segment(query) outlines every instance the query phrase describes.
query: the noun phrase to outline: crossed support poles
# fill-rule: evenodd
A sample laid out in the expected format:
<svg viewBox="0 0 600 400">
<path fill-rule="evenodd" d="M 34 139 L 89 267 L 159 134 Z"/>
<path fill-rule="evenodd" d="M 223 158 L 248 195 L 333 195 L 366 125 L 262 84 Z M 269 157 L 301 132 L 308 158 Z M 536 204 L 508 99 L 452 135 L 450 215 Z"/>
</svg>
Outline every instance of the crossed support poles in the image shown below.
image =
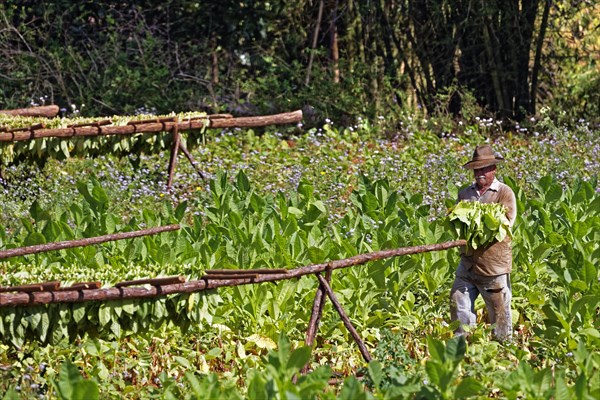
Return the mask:
<svg viewBox="0 0 600 400">
<path fill-rule="evenodd" d="M 168 174 L 167 191 L 171 190 L 175 169 L 177 164 L 177 160 L 178 150 L 181 150 L 186 156 L 199 175 L 202 180 L 205 180 L 205 176 L 198 167 L 198 164 L 182 142 L 181 141 L 181 136 L 179 132 L 179 125 L 177 119 L 175 119 L 175 124 L 172 125 L 171 132 L 173 139 L 169 163 Z"/>
<path fill-rule="evenodd" d="M 364 343 L 345 312 L 338 300 L 330 285 L 332 270 L 331 266 L 328 267 L 324 278 L 319 271 L 315 275 L 320 283 L 314 298 L 311 316 L 306 336 L 305 344 L 310 347 L 313 346 L 322 314 L 323 309 L 326 299 L 325 294 L 330 299 L 334 307 L 359 348 L 361 354 L 366 362 L 370 362 L 372 358 Z M 308 371 L 308 363 L 300 372 L 305 375 Z"/>
</svg>

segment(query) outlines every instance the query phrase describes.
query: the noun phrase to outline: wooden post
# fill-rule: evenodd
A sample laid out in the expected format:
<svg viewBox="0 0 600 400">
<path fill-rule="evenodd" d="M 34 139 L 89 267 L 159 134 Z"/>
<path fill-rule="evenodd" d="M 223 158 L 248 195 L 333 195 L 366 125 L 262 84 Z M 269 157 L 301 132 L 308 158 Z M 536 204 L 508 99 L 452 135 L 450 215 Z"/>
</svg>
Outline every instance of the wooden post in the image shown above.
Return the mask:
<svg viewBox="0 0 600 400">
<path fill-rule="evenodd" d="M 322 312 L 326 299 L 325 295 L 325 291 L 321 284 L 320 284 L 317 290 L 313 304 L 311 318 L 309 322 L 309 327 L 307 332 L 305 344 L 312 347 L 314 342 L 322 314 Z M 327 270 L 325 280 L 330 283 L 332 273 L 331 270 Z M 321 275 L 318 273 L 314 275 Z"/>
<path fill-rule="evenodd" d="M 323 308 L 326 300 L 324 287 L 320 283 L 314 298 L 311 316 L 309 323 L 305 342 L 306 346 L 312 347 L 314 343 L 322 314 Z M 325 279 L 328 283 L 331 280 L 332 270 L 328 268 Z M 308 364 L 303 367 L 301 373 L 305 375 L 308 371 Z M 318 273 L 314 275 L 321 275 Z"/>
<path fill-rule="evenodd" d="M 177 154 L 180 147 L 180 143 L 181 139 L 179 132 L 179 127 L 176 119 L 171 129 L 173 139 L 173 143 L 171 149 L 170 159 L 169 164 L 169 172 L 167 186 L 167 191 L 170 192 L 172 184 L 174 173 L 176 167 L 177 161 Z"/>
<path fill-rule="evenodd" d="M 366 362 L 370 362 L 372 358 L 366 347 L 364 343 L 353 326 L 350 320 L 337 299 L 333 291 L 326 280 L 319 274 L 317 274 L 317 278 L 318 278 L 323 288 L 332 302 L 336 310 L 340 316 L 344 324 L 349 331 L 352 336 L 357 344 L 362 355 Z"/>
</svg>

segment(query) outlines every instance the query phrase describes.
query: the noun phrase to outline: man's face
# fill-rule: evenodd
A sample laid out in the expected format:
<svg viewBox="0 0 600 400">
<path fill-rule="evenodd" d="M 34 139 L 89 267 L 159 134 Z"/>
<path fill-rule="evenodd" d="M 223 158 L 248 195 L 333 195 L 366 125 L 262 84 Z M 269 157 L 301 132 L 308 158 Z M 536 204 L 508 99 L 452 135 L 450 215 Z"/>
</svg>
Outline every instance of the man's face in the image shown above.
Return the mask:
<svg viewBox="0 0 600 400">
<path fill-rule="evenodd" d="M 495 177 L 496 169 L 496 165 L 492 165 L 478 169 L 474 169 L 474 176 L 476 184 L 480 187 L 485 187 L 491 185 Z"/>
</svg>

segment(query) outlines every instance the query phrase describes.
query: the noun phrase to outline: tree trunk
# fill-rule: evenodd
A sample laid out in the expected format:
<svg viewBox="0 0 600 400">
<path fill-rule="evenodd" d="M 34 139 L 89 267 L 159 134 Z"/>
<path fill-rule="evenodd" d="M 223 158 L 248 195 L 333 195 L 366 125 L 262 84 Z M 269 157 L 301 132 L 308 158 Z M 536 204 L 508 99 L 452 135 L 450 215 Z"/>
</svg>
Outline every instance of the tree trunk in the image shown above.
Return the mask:
<svg viewBox="0 0 600 400">
<path fill-rule="evenodd" d="M 216 86 L 219 82 L 219 72 L 218 49 L 217 38 L 213 35 L 211 39 L 211 83 Z"/>
<path fill-rule="evenodd" d="M 330 32 L 330 53 L 332 69 L 333 79 L 334 83 L 340 83 L 339 57 L 338 36 L 337 27 L 338 5 L 338 0 L 336 0 L 332 13 L 331 17 Z"/>
<path fill-rule="evenodd" d="M 314 52 L 317 46 L 318 39 L 320 27 L 322 19 L 324 4 L 324 0 L 320 0 L 317 19 L 314 32 L 313 34 L 313 38 L 309 56 L 309 59 L 305 81 L 305 85 L 308 86 L 310 82 L 310 78 L 312 66 L 314 58 Z"/>
<path fill-rule="evenodd" d="M 538 35 L 535 56 L 534 63 L 532 68 L 531 81 L 530 106 L 529 111 L 530 114 L 536 114 L 536 103 L 538 80 L 542 50 L 546 32 L 551 4 L 551 0 L 545 0 L 543 14 Z"/>
</svg>

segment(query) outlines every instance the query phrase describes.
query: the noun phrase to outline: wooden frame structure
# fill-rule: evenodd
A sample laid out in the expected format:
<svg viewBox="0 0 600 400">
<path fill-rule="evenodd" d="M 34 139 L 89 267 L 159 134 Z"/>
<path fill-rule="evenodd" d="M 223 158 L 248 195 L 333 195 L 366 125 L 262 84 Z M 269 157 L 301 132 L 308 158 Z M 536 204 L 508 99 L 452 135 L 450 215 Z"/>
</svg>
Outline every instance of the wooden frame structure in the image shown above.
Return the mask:
<svg viewBox="0 0 600 400">
<path fill-rule="evenodd" d="M 18 307 L 58 303 L 76 303 L 94 301 L 105 301 L 125 299 L 146 299 L 180 293 L 191 293 L 228 286 L 234 286 L 299 278 L 306 275 L 315 275 L 320 282 L 316 293 L 306 336 L 306 345 L 313 346 L 325 302 L 325 294 L 329 298 L 344 324 L 357 344 L 362 355 L 367 363 L 372 359 L 366 347 L 334 293 L 330 285 L 333 270 L 365 264 L 372 261 L 406 255 L 445 250 L 466 245 L 465 239 L 442 243 L 407 247 L 361 254 L 345 259 L 290 269 L 208 270 L 200 279 L 187 282 L 183 276 L 142 279 L 117 283 L 113 288 L 99 288 L 99 283 L 78 283 L 68 287 L 60 287 L 60 282 L 50 282 L 12 287 L 0 287 L 0 307 Z M 325 278 L 320 274 L 326 272 Z"/>
<path fill-rule="evenodd" d="M 177 162 L 177 154 L 179 150 L 183 152 L 203 180 L 204 176 L 197 167 L 197 163 L 181 141 L 180 132 L 203 129 L 212 129 L 258 127 L 273 125 L 296 123 L 301 121 L 303 117 L 301 109 L 291 112 L 269 115 L 246 117 L 234 117 L 229 114 L 215 114 L 204 117 L 190 118 L 181 121 L 174 117 L 131 121 L 122 126 L 114 126 L 110 120 L 99 121 L 86 124 L 75 124 L 65 128 L 47 129 L 41 124 L 28 127 L 9 129 L 0 127 L 0 142 L 12 142 L 25 141 L 46 138 L 55 138 L 70 139 L 76 137 L 87 137 L 117 135 L 130 135 L 140 133 L 151 133 L 170 132 L 173 136 L 173 142 L 168 169 L 169 175 L 167 186 L 167 190 L 171 189 L 172 183 Z"/>
</svg>

